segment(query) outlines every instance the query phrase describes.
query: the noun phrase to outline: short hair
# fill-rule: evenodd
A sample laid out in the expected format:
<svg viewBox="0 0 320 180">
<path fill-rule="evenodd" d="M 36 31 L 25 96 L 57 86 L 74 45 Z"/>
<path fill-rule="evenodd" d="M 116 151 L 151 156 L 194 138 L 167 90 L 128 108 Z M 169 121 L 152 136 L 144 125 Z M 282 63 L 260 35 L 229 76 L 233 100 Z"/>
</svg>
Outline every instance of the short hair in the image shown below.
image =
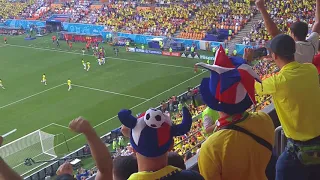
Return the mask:
<svg viewBox="0 0 320 180">
<path fill-rule="evenodd" d="M 116 176 L 116 180 L 126 180 L 134 173 L 138 172 L 138 165 L 136 157 L 132 156 L 120 156 L 116 157 L 113 161 L 113 172 L 115 178 Z"/>
<path fill-rule="evenodd" d="M 290 62 L 296 59 L 294 59 L 294 54 L 292 55 L 284 56 L 278 55 L 280 58 L 281 59 L 287 62 Z"/>
<path fill-rule="evenodd" d="M 174 152 L 169 152 L 168 155 L 168 165 L 169 165 L 179 168 L 183 170 L 186 170 L 186 167 L 183 159 L 182 156 L 181 157 L 178 153 Z"/>
<path fill-rule="evenodd" d="M 294 23 L 290 26 L 291 34 L 292 32 L 294 36 L 300 41 L 304 41 L 306 39 L 308 32 L 308 24 L 307 24 L 303 22 L 299 21 Z"/>
</svg>

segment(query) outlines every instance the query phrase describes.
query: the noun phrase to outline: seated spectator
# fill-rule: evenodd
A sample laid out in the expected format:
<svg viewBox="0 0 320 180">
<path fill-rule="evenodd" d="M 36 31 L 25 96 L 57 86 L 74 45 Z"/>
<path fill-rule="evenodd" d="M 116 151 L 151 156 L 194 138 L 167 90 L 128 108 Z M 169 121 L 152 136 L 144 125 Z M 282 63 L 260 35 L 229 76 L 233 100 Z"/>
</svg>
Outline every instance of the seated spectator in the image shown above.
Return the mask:
<svg viewBox="0 0 320 180">
<path fill-rule="evenodd" d="M 298 21 L 290 25 L 290 33 L 291 37 L 295 40 L 296 44 L 295 60 L 302 63 L 312 63 L 313 58 L 317 53 L 318 45 L 319 45 L 320 23 L 320 0 L 315 0 L 317 1 L 316 5 L 315 22 L 312 28 L 312 32 L 310 36 L 306 38 L 308 34 L 308 24 L 304 22 Z M 268 12 L 265 6 L 264 0 L 257 0 L 256 3 L 257 7 L 260 11 L 263 17 L 268 33 L 273 37 L 274 37 L 281 33 L 277 26 L 273 21 Z"/>
<path fill-rule="evenodd" d="M 3 159 L 0 156 L 0 179 L 7 180 L 22 180 L 22 177 L 21 177 L 5 163 Z M 1 146 L 3 142 L 3 139 L 0 135 L 0 146 Z"/>
<path fill-rule="evenodd" d="M 285 135 L 288 139 L 286 150 L 282 153 L 277 162 L 276 179 L 292 180 L 315 179 L 320 179 L 320 164 L 319 157 L 312 155 L 320 152 L 315 149 L 320 149 L 320 115 L 319 111 L 320 103 L 320 94 L 318 74 L 317 70 L 314 65 L 306 63 L 301 64 L 295 60 L 296 47 L 297 43 L 294 39 L 287 35 L 279 34 L 271 42 L 269 47 L 274 61 L 280 69 L 279 73 L 271 76 L 255 86 L 258 94 L 270 94 L 273 99 L 274 105 Z M 245 53 L 253 54 L 253 50 L 249 50 Z M 308 151 L 303 147 L 308 146 Z M 246 57 L 252 57 L 250 55 Z"/>
<path fill-rule="evenodd" d="M 270 159 L 272 152 L 272 147 L 274 143 L 274 126 L 271 118 L 265 112 L 249 113 L 245 111 L 255 102 L 254 91 L 254 79 L 260 78 L 242 58 L 234 57 L 227 57 L 222 47 L 219 48 L 214 65 L 210 65 L 203 63 L 196 64 L 210 70 L 211 74 L 210 78 L 204 78 L 200 86 L 200 92 L 205 103 L 212 109 L 218 111 L 220 117 L 216 122 L 217 127 L 214 133 L 203 143 L 199 154 L 199 158 L 198 162 L 201 175 L 208 180 L 222 179 L 225 180 L 258 180 L 266 179 L 265 171 Z"/>
<path fill-rule="evenodd" d="M 164 180 L 179 179 L 191 180 L 204 179 L 199 174 L 191 171 L 181 169 L 168 165 L 168 151 L 170 151 L 173 145 L 173 136 L 176 136 L 186 134 L 190 129 L 192 122 L 192 118 L 187 108 L 183 108 L 183 119 L 181 124 L 177 125 L 172 125 L 170 118 L 158 110 L 151 109 L 137 118 L 131 115 L 131 110 L 123 110 L 118 113 L 118 116 L 122 124 L 131 129 L 130 141 L 136 153 L 138 164 L 138 168 L 139 172 L 131 175 L 129 180 L 137 179 L 142 180 L 146 179 L 147 180 L 160 179 Z M 159 124 L 159 118 L 161 118 L 162 124 Z"/>
<path fill-rule="evenodd" d="M 183 159 L 182 156 L 181 157 L 178 153 L 174 152 L 169 152 L 168 155 L 168 165 L 169 165 L 179 168 L 183 170 L 186 170 L 186 167 Z"/>
<path fill-rule="evenodd" d="M 113 180 L 126 180 L 134 173 L 138 172 L 138 167 L 137 160 L 134 156 L 130 155 L 132 156 L 120 156 L 116 157 L 113 161 Z"/>
<path fill-rule="evenodd" d="M 101 140 L 89 122 L 81 117 L 79 117 L 69 123 L 69 128 L 75 132 L 80 133 L 81 133 L 85 136 L 90 147 L 92 156 L 96 164 L 98 171 L 95 179 L 97 180 L 101 180 L 112 179 L 112 160 L 109 152 L 107 147 L 106 146 Z"/>
</svg>

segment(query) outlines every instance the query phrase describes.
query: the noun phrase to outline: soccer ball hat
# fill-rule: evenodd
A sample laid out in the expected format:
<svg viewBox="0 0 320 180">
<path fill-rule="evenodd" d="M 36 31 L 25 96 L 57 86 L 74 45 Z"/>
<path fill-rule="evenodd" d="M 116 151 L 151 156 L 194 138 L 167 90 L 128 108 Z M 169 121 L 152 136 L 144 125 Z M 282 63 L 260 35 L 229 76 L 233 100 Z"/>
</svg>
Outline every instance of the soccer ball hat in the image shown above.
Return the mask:
<svg viewBox="0 0 320 180">
<path fill-rule="evenodd" d="M 230 115 L 242 113 L 246 111 L 252 104 L 256 104 L 255 95 L 254 84 L 256 80 L 261 83 L 260 77 L 258 75 L 246 62 L 243 58 L 239 57 L 228 57 L 225 52 L 221 45 L 219 49 L 216 53 L 215 61 L 213 65 L 202 63 L 195 64 L 204 68 L 210 71 L 210 78 L 203 78 L 200 87 L 200 91 L 203 100 L 211 109 L 226 113 Z"/>
<path fill-rule="evenodd" d="M 191 127 L 192 123 L 192 117 L 188 109 L 184 107 L 183 110 L 183 118 L 182 123 L 178 125 L 174 125 L 168 115 L 164 114 L 159 110 L 151 108 L 136 118 L 132 114 L 131 110 L 126 109 L 122 110 L 118 113 L 118 117 L 122 124 L 127 127 L 131 129 L 130 143 L 135 151 L 142 155 L 146 157 L 157 157 L 162 155 L 172 149 L 174 143 L 173 138 L 175 136 L 180 136 L 188 133 Z"/>
</svg>

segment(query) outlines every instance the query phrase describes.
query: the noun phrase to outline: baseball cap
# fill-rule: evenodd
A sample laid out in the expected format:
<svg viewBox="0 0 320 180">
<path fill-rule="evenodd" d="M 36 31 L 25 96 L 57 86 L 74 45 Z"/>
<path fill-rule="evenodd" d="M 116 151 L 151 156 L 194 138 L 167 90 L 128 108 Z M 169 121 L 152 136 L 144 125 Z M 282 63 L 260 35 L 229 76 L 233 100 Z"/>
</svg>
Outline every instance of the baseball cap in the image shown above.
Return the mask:
<svg viewBox="0 0 320 180">
<path fill-rule="evenodd" d="M 280 34 L 276 36 L 273 39 L 267 43 L 267 48 L 277 55 L 285 57 L 294 55 L 295 51 L 296 53 L 295 43 L 294 39 L 288 35 L 284 34 Z"/>
</svg>

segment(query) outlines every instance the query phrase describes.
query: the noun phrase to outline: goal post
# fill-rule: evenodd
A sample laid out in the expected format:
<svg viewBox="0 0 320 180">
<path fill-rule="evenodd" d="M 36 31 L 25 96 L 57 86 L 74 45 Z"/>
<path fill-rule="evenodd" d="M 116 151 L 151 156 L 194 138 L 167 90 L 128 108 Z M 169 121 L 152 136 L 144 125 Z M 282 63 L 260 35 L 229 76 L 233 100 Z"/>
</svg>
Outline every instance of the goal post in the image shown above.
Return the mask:
<svg viewBox="0 0 320 180">
<path fill-rule="evenodd" d="M 11 167 L 20 174 L 24 174 L 29 171 L 33 167 L 24 166 L 24 162 L 26 158 L 30 158 L 41 161 L 46 160 L 51 160 L 57 157 L 55 150 L 55 135 L 39 130 L 37 130 L 20 138 L 1 147 L 0 148 L 0 155 L 9 165 Z"/>
</svg>

